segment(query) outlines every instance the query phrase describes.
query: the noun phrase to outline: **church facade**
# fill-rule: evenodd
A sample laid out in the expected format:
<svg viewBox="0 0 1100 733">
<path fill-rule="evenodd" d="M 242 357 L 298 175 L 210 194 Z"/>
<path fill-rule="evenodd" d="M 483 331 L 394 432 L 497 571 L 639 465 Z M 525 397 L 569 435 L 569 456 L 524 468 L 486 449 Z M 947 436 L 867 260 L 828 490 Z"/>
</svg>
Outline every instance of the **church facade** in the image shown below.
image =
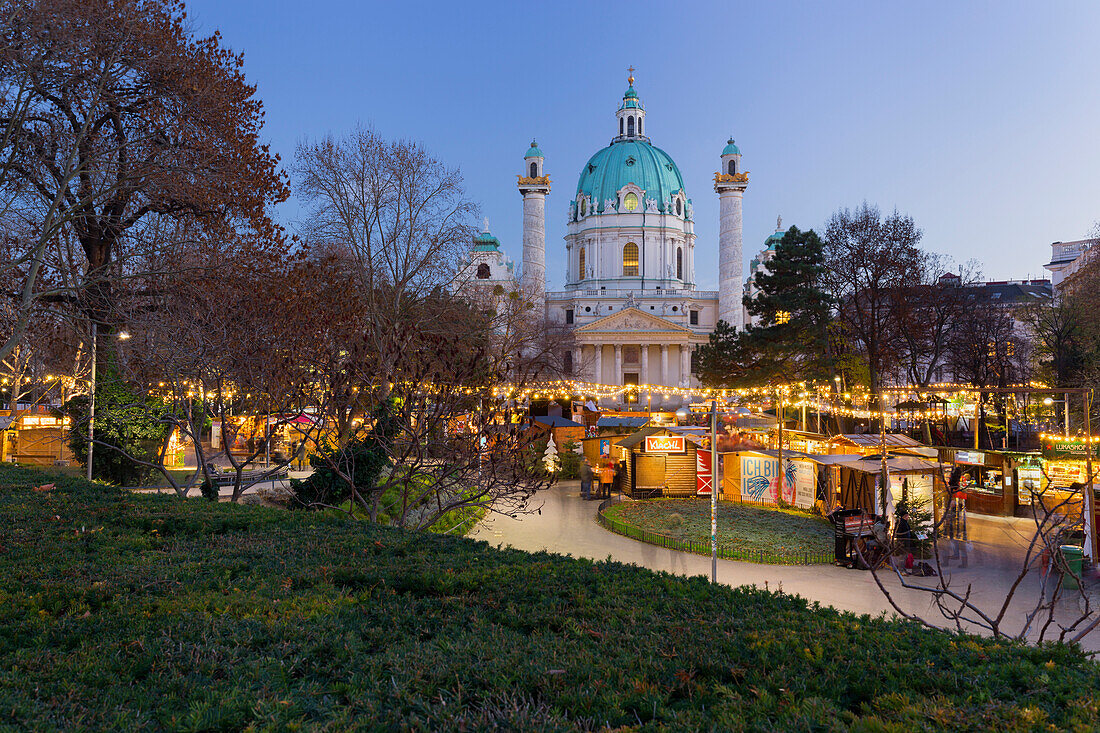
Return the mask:
<svg viewBox="0 0 1100 733">
<path fill-rule="evenodd" d="M 523 243 L 521 277 L 524 291 L 544 305 L 548 322 L 567 327 L 573 338 L 563 346 L 562 362 L 577 380 L 616 385 L 699 386 L 693 372 L 693 351 L 707 342 L 719 319 L 739 327 L 742 323 L 742 201 L 749 177 L 741 168 L 741 152 L 731 138 L 720 154 L 721 165 L 712 182 L 720 203 L 718 291 L 696 289 L 696 267 L 713 268 L 716 262 L 697 262 L 693 205 L 682 175 L 672 156 L 651 142 L 645 108 L 633 86 L 633 75 L 615 116 L 610 143 L 593 154 L 582 170 L 567 210 L 566 275 L 563 290 L 547 290 L 545 275 L 545 201 L 552 188 L 542 151 L 534 140 L 526 153 L 517 186 L 523 198 Z"/>
</svg>

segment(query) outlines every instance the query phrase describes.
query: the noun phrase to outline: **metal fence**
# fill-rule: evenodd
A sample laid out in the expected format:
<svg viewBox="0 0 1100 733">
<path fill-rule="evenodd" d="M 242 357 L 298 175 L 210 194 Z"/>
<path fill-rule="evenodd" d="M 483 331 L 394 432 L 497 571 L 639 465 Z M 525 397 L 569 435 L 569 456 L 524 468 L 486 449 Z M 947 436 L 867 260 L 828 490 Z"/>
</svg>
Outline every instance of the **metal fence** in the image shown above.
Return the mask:
<svg viewBox="0 0 1100 733">
<path fill-rule="evenodd" d="M 683 540 L 647 530 L 627 523 L 612 519 L 606 515 L 605 510 L 620 500 L 610 499 L 599 504 L 597 519 L 600 525 L 612 532 L 664 548 L 710 556 L 712 551 L 710 541 L 699 541 Z M 761 550 L 738 550 L 718 546 L 718 556 L 724 559 L 765 564 L 797 565 L 830 564 L 834 561 L 833 553 L 794 553 L 772 552 Z"/>
</svg>

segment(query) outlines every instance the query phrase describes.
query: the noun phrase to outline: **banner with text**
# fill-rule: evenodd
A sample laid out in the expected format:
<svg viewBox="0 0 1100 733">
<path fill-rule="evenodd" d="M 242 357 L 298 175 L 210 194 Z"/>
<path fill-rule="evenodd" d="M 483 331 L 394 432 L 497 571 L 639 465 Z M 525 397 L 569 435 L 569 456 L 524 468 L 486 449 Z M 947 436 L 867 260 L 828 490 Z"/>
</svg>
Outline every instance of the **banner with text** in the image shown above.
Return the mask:
<svg viewBox="0 0 1100 733">
<path fill-rule="evenodd" d="M 741 460 L 741 493 L 743 501 L 760 502 L 778 502 L 780 498 L 778 471 L 778 459 L 763 455 L 742 455 Z M 783 502 L 806 508 L 814 505 L 816 471 L 814 462 L 784 459 L 785 466 L 782 495 Z"/>
</svg>

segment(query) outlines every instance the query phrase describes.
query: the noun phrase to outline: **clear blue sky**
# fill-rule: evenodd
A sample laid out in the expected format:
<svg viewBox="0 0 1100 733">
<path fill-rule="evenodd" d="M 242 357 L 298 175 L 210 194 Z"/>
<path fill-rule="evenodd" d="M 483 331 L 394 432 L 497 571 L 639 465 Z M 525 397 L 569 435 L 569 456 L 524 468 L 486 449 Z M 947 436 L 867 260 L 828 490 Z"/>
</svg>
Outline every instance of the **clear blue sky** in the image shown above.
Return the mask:
<svg viewBox="0 0 1100 733">
<path fill-rule="evenodd" d="M 554 187 L 547 206 L 548 286 L 560 290 L 564 275 L 565 213 L 583 164 L 611 138 L 628 65 L 636 67 L 636 87 L 647 108 L 647 133 L 678 162 L 696 211 L 697 277 L 701 289 L 717 287 L 717 202 L 711 183 L 725 139 L 735 136 L 751 179 L 743 206 L 746 263 L 782 214 L 786 225 L 820 228 L 833 210 L 867 201 L 912 215 L 925 233 L 924 247 L 962 260 L 977 259 L 989 279 L 1043 276 L 1052 241 L 1083 238 L 1100 215 L 1100 2 L 811 3 L 359 2 L 348 0 L 192 0 L 187 7 L 197 33 L 222 32 L 226 45 L 245 54 L 245 70 L 267 106 L 266 136 L 288 164 L 299 138 L 346 131 L 362 120 L 387 136 L 415 138 L 463 173 L 470 197 L 479 203 L 512 258 L 520 260 L 522 203 L 514 185 L 529 141 L 537 136 Z M 279 213 L 290 220 L 298 211 L 292 202 Z"/>
</svg>

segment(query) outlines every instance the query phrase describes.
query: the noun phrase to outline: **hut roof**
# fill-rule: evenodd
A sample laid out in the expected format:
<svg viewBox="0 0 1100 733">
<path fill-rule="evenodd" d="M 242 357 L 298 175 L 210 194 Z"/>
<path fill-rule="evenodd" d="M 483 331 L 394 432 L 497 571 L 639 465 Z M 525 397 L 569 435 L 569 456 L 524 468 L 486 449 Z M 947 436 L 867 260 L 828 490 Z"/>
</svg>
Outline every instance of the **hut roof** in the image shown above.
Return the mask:
<svg viewBox="0 0 1100 733">
<path fill-rule="evenodd" d="M 844 434 L 836 435 L 829 439 L 829 443 L 846 443 L 863 448 L 872 448 L 882 446 L 884 437 L 877 433 L 868 433 L 866 434 Z M 903 434 L 887 433 L 885 437 L 885 445 L 889 448 L 903 448 L 924 447 L 921 443 Z"/>
<path fill-rule="evenodd" d="M 537 416 L 533 418 L 533 421 L 552 428 L 565 427 L 584 427 L 581 424 L 567 418 L 559 416 Z"/>
</svg>

